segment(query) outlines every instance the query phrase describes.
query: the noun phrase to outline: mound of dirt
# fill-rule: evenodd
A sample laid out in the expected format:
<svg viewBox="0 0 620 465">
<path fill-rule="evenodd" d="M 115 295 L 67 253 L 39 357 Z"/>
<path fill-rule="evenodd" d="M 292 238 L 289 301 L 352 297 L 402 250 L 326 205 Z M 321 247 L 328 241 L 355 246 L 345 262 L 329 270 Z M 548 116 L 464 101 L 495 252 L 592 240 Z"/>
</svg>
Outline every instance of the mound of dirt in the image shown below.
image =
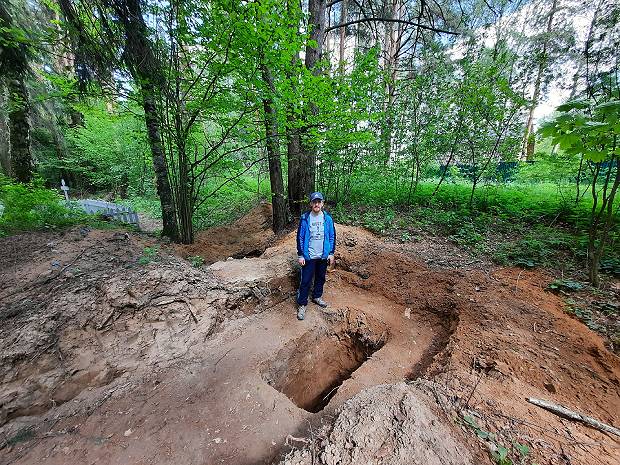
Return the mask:
<svg viewBox="0 0 620 465">
<path fill-rule="evenodd" d="M 289 453 L 304 463 L 308 453 L 319 451 L 321 463 L 399 463 L 409 454 L 413 463 L 492 463 L 489 451 L 504 454 L 514 463 L 577 464 L 617 464 L 617 441 L 603 433 L 563 419 L 527 403 L 526 396 L 558 403 L 617 427 L 620 404 L 620 359 L 609 352 L 596 334 L 564 313 L 562 299 L 544 289 L 551 278 L 537 271 L 498 269 L 471 259 L 458 251 L 457 267 L 428 267 L 427 250 L 435 264 L 440 254 L 436 245 L 393 243 L 361 229 L 338 225 L 337 268 L 329 273 L 324 298 L 331 304 L 327 311 L 310 304 L 305 321 L 296 321 L 294 298 L 297 274 L 294 232 L 282 238 L 258 257 L 229 258 L 197 269 L 151 238 L 122 231 L 92 231 L 80 227 L 64 233 L 36 233 L 0 239 L 0 282 L 0 448 L 0 464 L 137 463 L 182 464 L 223 463 L 242 465 L 278 462 Z M 238 249 L 259 250 L 273 237 L 265 224 L 262 236 Z M 258 224 L 262 209 L 231 228 L 247 232 Z M 222 229 L 211 239 L 225 245 Z M 451 262 L 452 249 L 446 249 L 442 262 Z M 414 388 L 402 381 L 417 380 Z"/>
<path fill-rule="evenodd" d="M 165 252 L 151 239 L 116 231 L 90 231 L 85 227 L 60 234 L 43 234 L 24 235 L 23 240 L 5 239 L 12 246 L 13 267 L 2 274 L 2 281 L 8 284 L 0 292 L 0 339 L 4 348 L 0 354 L 0 379 L 2 383 L 0 394 L 0 426 L 14 418 L 39 415 L 74 398 L 85 389 L 104 386 L 128 371 L 134 371 L 140 366 L 165 366 L 187 352 L 188 347 L 209 337 L 225 319 L 243 316 L 243 309 L 257 301 L 257 292 L 263 302 L 270 302 L 259 287 L 223 285 L 210 274 L 192 267 L 186 262 Z"/>
<path fill-rule="evenodd" d="M 438 410 L 434 400 L 428 397 L 423 391 L 404 383 L 377 386 L 364 391 L 345 403 L 338 412 L 333 426 L 325 428 L 330 432 L 320 431 L 317 436 L 326 435 L 323 439 L 312 439 L 313 445 L 291 452 L 279 465 L 354 465 L 358 464 L 377 465 L 381 464 L 400 465 L 420 464 L 431 465 L 469 465 L 475 463 L 465 444 L 454 432 L 449 419 Z"/>
<path fill-rule="evenodd" d="M 235 258 L 254 257 L 260 256 L 273 241 L 275 237 L 271 229 L 272 215 L 271 204 L 262 203 L 232 224 L 214 228 L 197 233 L 194 244 L 174 246 L 178 253 L 185 258 L 196 256 L 202 257 L 205 264 L 211 264 L 220 260 L 224 260 L 229 257 Z"/>
</svg>

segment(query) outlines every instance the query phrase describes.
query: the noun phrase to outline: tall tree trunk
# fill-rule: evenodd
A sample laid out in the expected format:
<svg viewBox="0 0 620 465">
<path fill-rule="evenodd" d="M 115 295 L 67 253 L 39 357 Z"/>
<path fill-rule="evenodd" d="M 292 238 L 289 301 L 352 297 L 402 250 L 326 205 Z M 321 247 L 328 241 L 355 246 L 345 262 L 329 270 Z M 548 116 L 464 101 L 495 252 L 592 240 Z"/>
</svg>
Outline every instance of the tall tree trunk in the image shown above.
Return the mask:
<svg viewBox="0 0 620 465">
<path fill-rule="evenodd" d="M 9 77 L 7 84 L 9 99 L 9 108 L 10 150 L 11 170 L 15 179 L 20 182 L 26 183 L 32 181 L 33 164 L 30 146 L 30 126 L 29 117 L 30 109 L 28 93 L 24 80 L 24 74 L 17 72 L 14 75 Z"/>
<path fill-rule="evenodd" d="M 297 113 L 295 107 L 298 103 L 289 102 L 286 112 L 287 125 L 286 126 L 287 152 L 287 183 L 288 207 L 292 215 L 296 218 L 300 216 L 306 202 L 306 195 L 301 184 L 300 175 L 300 162 L 302 158 L 302 150 L 300 132 L 298 126 Z M 294 70 L 299 62 L 299 56 L 294 56 L 292 60 L 292 67 Z M 287 72 L 287 77 L 291 83 L 295 82 L 295 77 L 289 72 Z M 295 95 L 296 89 L 292 89 Z"/>
<path fill-rule="evenodd" d="M 602 174 L 601 169 L 602 163 L 596 163 L 593 180 L 591 182 L 591 189 L 593 200 L 593 204 L 591 212 L 591 221 L 588 232 L 589 237 L 588 242 L 588 263 L 589 279 L 594 288 L 600 285 L 599 271 L 598 271 L 600 263 L 614 220 L 614 203 L 616 195 L 620 186 L 620 157 L 612 157 L 607 164 L 607 172 L 604 178 L 602 190 L 600 197 L 596 189 L 598 177 Z M 614 139 L 614 143 L 612 149 L 612 153 L 616 149 L 618 141 Z"/>
<path fill-rule="evenodd" d="M 339 70 L 341 74 L 344 74 L 345 66 L 345 53 L 346 31 L 346 27 L 340 27 L 338 33 L 339 31 Z M 340 24 L 344 24 L 346 22 L 347 4 L 347 0 L 342 0 L 340 6 Z"/>
<path fill-rule="evenodd" d="M 288 102 L 286 110 L 286 118 L 287 122 L 285 131 L 287 143 L 287 185 L 288 207 L 291 214 L 295 217 L 299 217 L 306 202 L 303 188 L 300 184 L 300 161 L 302 157 L 302 148 L 301 144 L 300 131 L 298 127 L 296 108 L 298 104 L 295 102 Z M 294 75 L 300 62 L 299 54 L 295 54 L 292 58 L 291 63 L 291 70 L 286 72 L 288 80 L 293 87 L 293 94 L 295 95 L 297 90 L 294 83 L 296 82 L 298 76 Z M 290 15 L 295 8 L 293 5 L 294 0 L 287 0 L 287 8 Z M 299 24 L 293 23 L 288 26 L 298 31 L 299 29 Z"/>
<path fill-rule="evenodd" d="M 190 244 L 194 242 L 193 218 L 193 204 L 192 200 L 193 184 L 187 157 L 187 148 L 184 141 L 181 143 L 177 144 L 178 170 L 178 183 L 176 186 L 176 204 L 178 208 L 177 215 L 177 220 L 179 231 L 179 242 L 186 244 Z"/>
<path fill-rule="evenodd" d="M 310 31 L 310 40 L 316 43 L 316 47 L 312 45 L 306 46 L 305 66 L 309 70 L 316 76 L 320 75 L 322 71 L 319 65 L 322 54 L 322 45 L 324 40 L 326 0 L 309 0 L 309 19 L 308 24 Z M 303 193 L 305 197 L 296 199 L 299 202 L 304 202 L 306 196 L 315 189 L 316 174 L 317 152 L 316 144 L 309 133 L 309 128 L 305 126 L 301 139 L 301 143 L 302 151 L 299 165 L 298 176 L 299 189 L 298 194 Z M 312 120 L 318 113 L 318 106 L 313 102 L 309 102 L 306 107 L 307 119 Z"/>
<path fill-rule="evenodd" d="M 2 109 L 7 107 L 7 101 L 4 87 L 0 84 L 0 168 L 6 176 L 11 176 L 10 157 L 9 130 L 7 115 Z"/>
<path fill-rule="evenodd" d="M 394 106 L 396 98 L 397 63 L 400 50 L 402 34 L 402 25 L 399 23 L 385 22 L 385 59 L 386 89 L 387 100 L 384 107 L 385 116 L 381 136 L 383 144 L 383 160 L 386 165 L 390 161 L 392 153 L 392 143 L 394 127 Z M 402 9 L 402 5 L 401 0 L 391 0 L 390 10 L 388 15 L 389 19 L 401 19 Z"/>
<path fill-rule="evenodd" d="M 0 41 L 4 43 L 0 50 L 0 78 L 6 78 L 7 96 L 9 109 L 8 116 L 10 155 L 11 173 L 17 181 L 26 183 L 32 179 L 33 163 L 30 145 L 30 123 L 29 119 L 30 105 L 28 93 L 25 81 L 28 72 L 27 49 L 25 44 L 17 42 L 9 35 L 6 42 L 1 34 Z M 4 1 L 0 5 L 0 27 L 9 31 L 16 27 Z"/>
<path fill-rule="evenodd" d="M 168 167 L 161 137 L 160 123 L 157 109 L 157 85 L 164 83 L 161 69 L 158 65 L 151 43 L 148 38 L 148 31 L 143 17 L 139 0 L 115 0 L 115 5 L 125 30 L 126 40 L 125 59 L 135 81 L 140 87 L 149 143 L 151 150 L 157 183 L 157 190 L 161 205 L 163 224 L 162 234 L 174 241 L 179 241 L 179 235 L 176 210 L 168 176 Z"/>
<path fill-rule="evenodd" d="M 268 157 L 271 190 L 272 204 L 272 226 L 273 230 L 276 234 L 282 231 L 286 225 L 287 221 L 287 212 L 281 165 L 277 115 L 272 96 L 262 98 L 265 116 L 264 121 L 266 133 L 266 146 Z M 269 91 L 271 95 L 275 92 L 275 87 L 273 77 L 268 67 L 263 62 L 261 65 L 261 76 Z"/>
<path fill-rule="evenodd" d="M 557 7 L 557 0 L 553 0 L 547 23 L 546 34 L 539 63 L 531 102 L 528 113 L 528 119 L 526 125 L 522 146 L 522 157 L 528 160 L 533 159 L 534 147 L 534 141 L 532 137 L 533 133 L 533 115 L 539 100 L 541 88 L 542 77 L 547 65 L 547 51 L 553 24 L 553 20 Z"/>
<path fill-rule="evenodd" d="M 157 192 L 161 203 L 163 226 L 162 235 L 167 237 L 176 242 L 179 238 L 175 205 L 173 201 L 172 192 L 168 177 L 168 171 L 166 159 L 160 133 L 160 125 L 156 105 L 155 91 L 152 85 L 147 83 L 143 83 L 141 91 L 149 144 L 151 151 L 154 171 L 156 176 L 156 180 Z"/>
<path fill-rule="evenodd" d="M 300 216 L 306 201 L 304 191 L 300 183 L 300 177 L 299 173 L 300 161 L 302 152 L 300 136 L 298 130 L 287 126 L 286 132 L 287 142 L 287 163 L 288 167 L 287 178 L 288 183 L 287 188 L 289 209 L 292 215 L 296 217 Z M 287 118 L 290 123 L 295 117 L 289 115 Z"/>
</svg>

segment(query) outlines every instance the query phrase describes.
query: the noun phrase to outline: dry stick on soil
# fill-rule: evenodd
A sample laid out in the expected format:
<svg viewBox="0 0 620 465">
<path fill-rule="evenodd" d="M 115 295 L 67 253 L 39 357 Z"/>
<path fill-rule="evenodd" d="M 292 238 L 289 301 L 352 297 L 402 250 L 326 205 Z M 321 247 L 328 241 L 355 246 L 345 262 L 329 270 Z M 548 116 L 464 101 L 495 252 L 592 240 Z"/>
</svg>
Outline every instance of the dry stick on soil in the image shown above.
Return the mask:
<svg viewBox="0 0 620 465">
<path fill-rule="evenodd" d="M 107 317 L 101 325 L 99 325 L 97 329 L 100 330 L 104 328 L 111 319 L 113 316 L 116 310 L 117 309 L 113 309 L 108 315 Z"/>
<path fill-rule="evenodd" d="M 285 443 L 288 446 L 290 446 L 289 441 L 289 439 L 292 443 L 292 441 L 301 442 L 306 444 L 311 442 L 308 438 L 295 437 L 289 434 L 286 438 Z"/>
<path fill-rule="evenodd" d="M 517 278 L 514 292 L 516 293 L 518 289 L 518 286 L 521 275 L 523 271 L 522 269 L 519 273 L 519 274 Z"/>
<path fill-rule="evenodd" d="M 481 371 L 477 381 L 476 382 L 466 402 L 465 407 L 468 408 L 469 408 L 469 403 L 475 392 L 479 383 L 480 383 L 482 376 L 482 371 Z"/>
<path fill-rule="evenodd" d="M 570 410 L 560 405 L 534 398 L 527 398 L 528 402 L 551 412 L 561 417 L 569 420 L 581 422 L 600 431 L 620 436 L 620 430 L 614 427 L 601 422 L 593 418 Z"/>
<path fill-rule="evenodd" d="M 167 305 L 174 302 L 178 302 L 185 303 L 193 321 L 197 324 L 198 324 L 198 320 L 194 312 L 193 312 L 191 303 L 186 298 L 180 297 L 174 297 L 154 304 L 154 306 L 160 306 Z M 149 302 L 153 300 L 152 298 Z"/>
<path fill-rule="evenodd" d="M 196 316 L 192 310 L 191 305 L 187 302 L 186 302 L 188 310 L 191 316 L 195 323 L 196 324 L 198 324 L 198 321 Z"/>
<path fill-rule="evenodd" d="M 213 368 L 213 372 L 215 372 L 217 368 L 217 364 L 229 354 L 233 349 L 234 348 L 231 348 L 222 355 L 215 363 Z"/>
</svg>

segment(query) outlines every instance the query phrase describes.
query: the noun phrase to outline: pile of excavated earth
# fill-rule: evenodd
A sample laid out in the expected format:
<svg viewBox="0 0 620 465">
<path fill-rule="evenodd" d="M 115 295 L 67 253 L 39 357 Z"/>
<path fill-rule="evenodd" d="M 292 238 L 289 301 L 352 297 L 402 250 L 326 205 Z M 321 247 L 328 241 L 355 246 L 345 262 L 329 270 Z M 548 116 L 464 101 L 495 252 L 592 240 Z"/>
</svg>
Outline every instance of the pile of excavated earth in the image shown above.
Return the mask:
<svg viewBox="0 0 620 465">
<path fill-rule="evenodd" d="M 620 464 L 620 436 L 571 420 L 527 402 L 529 397 L 560 405 L 611 426 L 620 427 L 620 359 L 607 349 L 599 336 L 565 313 L 563 298 L 546 290 L 550 278 L 541 272 L 497 267 L 473 258 L 438 238 L 403 244 L 378 237 L 362 229 L 339 225 L 335 270 L 329 271 L 324 298 L 331 304 L 326 310 L 310 304 L 305 321 L 296 320 L 294 297 L 298 279 L 294 232 L 276 239 L 270 231 L 270 207 L 262 204 L 233 225 L 201 233 L 193 246 L 173 247 L 147 235 L 119 230 L 93 230 L 83 227 L 60 232 L 27 233 L 0 240 L 0 464 L 263 464 L 521 464 Z M 186 258 L 200 255 L 206 263 L 195 268 Z"/>
</svg>

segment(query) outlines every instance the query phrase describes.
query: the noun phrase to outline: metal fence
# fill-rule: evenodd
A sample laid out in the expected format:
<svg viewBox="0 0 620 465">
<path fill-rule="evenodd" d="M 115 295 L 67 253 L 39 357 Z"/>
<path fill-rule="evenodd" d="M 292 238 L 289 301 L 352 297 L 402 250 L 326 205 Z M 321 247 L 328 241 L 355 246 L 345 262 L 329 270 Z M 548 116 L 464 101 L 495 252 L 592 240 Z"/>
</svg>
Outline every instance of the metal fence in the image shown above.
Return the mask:
<svg viewBox="0 0 620 465">
<path fill-rule="evenodd" d="M 87 199 L 77 201 L 78 203 L 86 213 L 93 214 L 98 214 L 107 216 L 115 220 L 126 223 L 135 225 L 139 228 L 139 221 L 137 213 L 130 207 L 124 205 L 120 205 L 109 202 L 99 200 Z"/>
</svg>

